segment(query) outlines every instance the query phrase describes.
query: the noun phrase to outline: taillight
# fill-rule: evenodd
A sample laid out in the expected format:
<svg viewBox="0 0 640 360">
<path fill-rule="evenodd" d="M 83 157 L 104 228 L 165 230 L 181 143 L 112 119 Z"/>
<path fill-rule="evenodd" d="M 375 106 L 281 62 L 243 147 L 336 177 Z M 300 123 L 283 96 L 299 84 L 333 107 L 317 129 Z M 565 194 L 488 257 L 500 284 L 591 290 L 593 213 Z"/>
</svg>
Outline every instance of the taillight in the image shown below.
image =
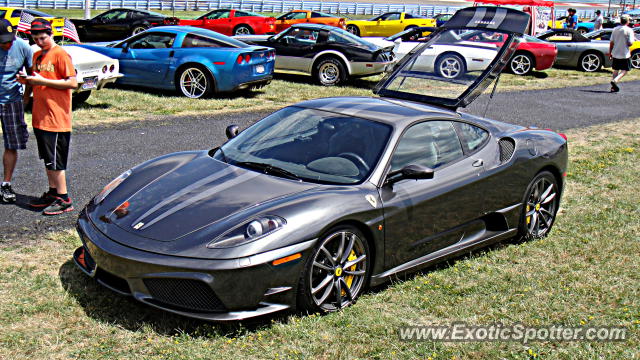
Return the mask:
<svg viewBox="0 0 640 360">
<path fill-rule="evenodd" d="M 107 65 L 104 65 L 102 68 L 102 72 L 105 73 L 106 73 L 108 68 Z"/>
<path fill-rule="evenodd" d="M 568 141 L 568 139 L 566 135 L 567 134 L 561 133 L 557 133 L 556 131 L 556 133 L 560 136 L 566 141 Z M 551 129 L 547 128 L 548 129 L 543 129 L 545 130 L 553 132 L 555 132 Z"/>
<path fill-rule="evenodd" d="M 115 70 L 115 66 L 116 65 L 112 64 L 109 69 L 110 72 L 113 72 Z"/>
<path fill-rule="evenodd" d="M 243 55 L 239 55 L 236 62 L 238 63 L 236 64 L 241 64 L 243 61 L 244 60 Z"/>
<path fill-rule="evenodd" d="M 246 54 L 244 58 L 244 60 L 248 63 L 249 63 L 251 59 L 251 55 L 250 54 Z"/>
</svg>

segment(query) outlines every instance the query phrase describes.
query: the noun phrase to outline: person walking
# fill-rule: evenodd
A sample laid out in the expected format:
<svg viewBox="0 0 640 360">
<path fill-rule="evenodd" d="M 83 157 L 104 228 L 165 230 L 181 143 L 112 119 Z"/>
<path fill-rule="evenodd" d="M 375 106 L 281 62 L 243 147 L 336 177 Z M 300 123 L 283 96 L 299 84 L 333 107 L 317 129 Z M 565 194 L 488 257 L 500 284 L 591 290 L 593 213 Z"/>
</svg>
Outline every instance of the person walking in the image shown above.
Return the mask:
<svg viewBox="0 0 640 360">
<path fill-rule="evenodd" d="M 0 117 L 4 143 L 3 164 L 3 179 L 0 189 L 0 200 L 10 204 L 16 201 L 16 195 L 12 188 L 11 182 L 18 158 L 18 150 L 25 150 L 29 135 L 24 118 L 24 109 L 22 97 L 22 86 L 17 80 L 17 74 L 21 69 L 31 69 L 33 53 L 30 46 L 21 39 L 16 39 L 14 29 L 10 22 L 5 19 L 0 19 Z"/>
<path fill-rule="evenodd" d="M 602 29 L 603 27 L 603 22 L 604 20 L 600 10 L 596 10 L 595 13 L 596 17 L 594 20 L 594 31 L 597 31 Z"/>
<path fill-rule="evenodd" d="M 620 17 L 620 21 L 621 25 L 617 26 L 613 31 L 610 38 L 609 55 L 612 60 L 612 67 L 613 71 L 611 83 L 611 92 L 619 92 L 620 89 L 618 83 L 630 70 L 630 59 L 631 55 L 630 51 L 630 47 L 635 40 L 634 33 L 632 29 L 628 25 L 630 20 L 629 16 L 625 14 Z"/>
<path fill-rule="evenodd" d="M 72 200 L 68 195 L 66 172 L 71 138 L 72 102 L 72 90 L 77 87 L 76 74 L 70 57 L 67 52 L 53 41 L 51 23 L 45 19 L 37 18 L 31 22 L 31 35 L 34 41 L 42 49 L 34 54 L 33 61 L 34 66 L 32 75 L 22 74 L 27 88 L 24 95 L 25 101 L 33 90 L 32 124 L 38 147 L 39 157 L 44 160 L 49 189 L 41 197 L 31 202 L 31 207 L 44 208 L 43 215 L 56 215 L 73 210 Z"/>
</svg>

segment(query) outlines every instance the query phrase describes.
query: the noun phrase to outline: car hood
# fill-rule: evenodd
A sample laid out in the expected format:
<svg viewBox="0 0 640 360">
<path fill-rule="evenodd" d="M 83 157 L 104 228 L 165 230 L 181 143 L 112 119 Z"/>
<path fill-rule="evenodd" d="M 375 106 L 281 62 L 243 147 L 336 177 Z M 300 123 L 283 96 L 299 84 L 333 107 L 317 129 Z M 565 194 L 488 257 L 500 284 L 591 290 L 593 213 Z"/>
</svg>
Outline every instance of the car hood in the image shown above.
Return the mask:
<svg viewBox="0 0 640 360">
<path fill-rule="evenodd" d="M 417 46 L 409 51 L 396 66 L 392 72 L 388 74 L 375 86 L 374 93 L 380 96 L 420 102 L 452 109 L 467 106 L 485 90 L 499 75 L 515 51 L 531 17 L 524 12 L 508 8 L 501 8 L 486 6 L 464 8 L 457 11 L 447 23 L 433 33 L 430 40 Z M 465 54 L 469 53 L 469 49 L 488 48 L 489 44 L 494 47 L 495 53 L 490 61 L 476 57 L 465 58 Z M 459 37 L 462 32 L 477 30 L 480 34 L 472 43 Z M 506 40 L 500 43 L 495 42 L 495 35 L 506 36 Z"/>
<path fill-rule="evenodd" d="M 109 200 L 108 205 L 100 207 L 95 215 L 127 232 L 149 239 L 166 242 L 175 241 L 203 227 L 217 226 L 220 234 L 237 224 L 224 221 L 243 212 L 250 212 L 251 208 L 267 202 L 310 189 L 317 185 L 268 175 L 227 164 L 211 158 L 205 152 L 193 159 L 177 165 L 167 171 L 158 173 L 152 177 L 145 175 L 144 183 L 136 179 L 136 172 L 144 172 L 146 169 L 134 169 L 130 177 L 118 187 L 119 193 L 124 196 Z M 145 167 L 152 167 L 156 166 L 153 162 Z M 126 189 L 127 185 L 133 188 Z"/>
</svg>

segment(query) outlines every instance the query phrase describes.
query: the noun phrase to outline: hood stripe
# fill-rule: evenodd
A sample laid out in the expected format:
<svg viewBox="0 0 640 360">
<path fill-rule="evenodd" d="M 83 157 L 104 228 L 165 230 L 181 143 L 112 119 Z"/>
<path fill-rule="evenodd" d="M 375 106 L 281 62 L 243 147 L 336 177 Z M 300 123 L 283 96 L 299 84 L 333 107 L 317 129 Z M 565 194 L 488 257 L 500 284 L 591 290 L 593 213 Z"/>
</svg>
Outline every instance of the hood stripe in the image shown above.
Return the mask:
<svg viewBox="0 0 640 360">
<path fill-rule="evenodd" d="M 487 28 L 497 29 L 502 23 L 506 17 L 507 16 L 507 12 L 505 9 L 497 8 L 494 16 L 492 21 L 493 23 L 488 25 Z"/>
<path fill-rule="evenodd" d="M 135 220 L 133 221 L 131 225 L 137 224 L 141 221 L 146 217 L 159 209 L 164 206 L 172 202 L 186 194 L 194 190 L 207 184 L 217 180 L 225 176 L 234 172 L 234 169 L 230 166 L 222 170 L 191 184 L 179 191 L 165 198 L 161 201 L 148 210 L 143 214 Z"/>
<path fill-rule="evenodd" d="M 486 10 L 485 8 L 480 8 L 475 11 L 473 16 L 469 22 L 467 24 L 468 27 L 478 27 L 477 23 L 485 18 Z"/>
<path fill-rule="evenodd" d="M 214 194 L 222 191 L 226 189 L 248 181 L 260 175 L 259 173 L 253 172 L 246 172 L 231 180 L 220 184 L 198 194 L 172 207 L 167 211 L 161 214 L 140 228 L 138 230 L 143 230 L 163 219 L 193 204 Z M 134 224 L 138 224 L 135 221 Z"/>
</svg>

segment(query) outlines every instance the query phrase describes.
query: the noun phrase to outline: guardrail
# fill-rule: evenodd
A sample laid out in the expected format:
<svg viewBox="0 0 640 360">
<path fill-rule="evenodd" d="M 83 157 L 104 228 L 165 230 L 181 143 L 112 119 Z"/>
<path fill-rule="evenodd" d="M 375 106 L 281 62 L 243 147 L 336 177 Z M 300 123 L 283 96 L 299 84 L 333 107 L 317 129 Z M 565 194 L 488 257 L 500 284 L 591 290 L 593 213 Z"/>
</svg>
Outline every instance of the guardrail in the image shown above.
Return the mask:
<svg viewBox="0 0 640 360">
<path fill-rule="evenodd" d="M 336 14 L 371 15 L 376 15 L 392 11 L 400 11 L 430 16 L 434 16 L 440 13 L 452 13 L 462 7 L 407 4 L 382 4 L 339 2 L 305 1 L 257 0 L 241 0 L 179 1 L 173 0 L 169 1 L 147 0 L 92 0 L 91 9 L 103 10 L 121 7 L 154 10 L 203 11 L 220 8 L 230 8 L 248 11 L 274 13 L 282 13 L 297 9 L 311 10 Z M 7 7 L 47 8 L 58 9 L 84 9 L 85 0 L 0 0 L 0 4 Z"/>
</svg>

